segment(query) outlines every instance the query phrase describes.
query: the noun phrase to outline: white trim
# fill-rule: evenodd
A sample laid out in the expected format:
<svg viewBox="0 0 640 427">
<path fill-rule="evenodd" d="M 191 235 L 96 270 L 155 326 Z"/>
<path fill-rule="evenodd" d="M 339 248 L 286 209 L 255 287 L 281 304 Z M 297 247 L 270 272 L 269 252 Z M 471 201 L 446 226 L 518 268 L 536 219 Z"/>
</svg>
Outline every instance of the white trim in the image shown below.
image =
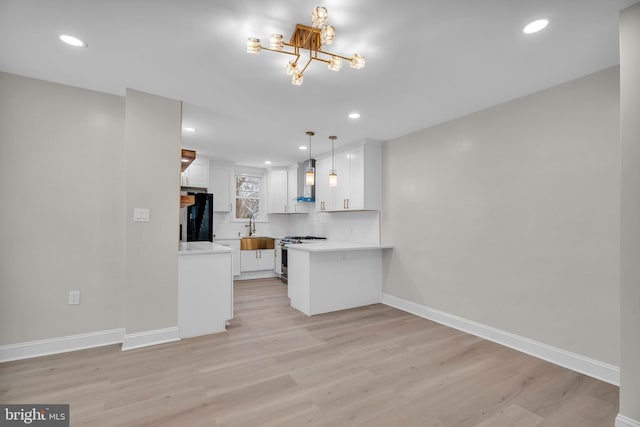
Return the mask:
<svg viewBox="0 0 640 427">
<path fill-rule="evenodd" d="M 256 279 L 275 278 L 280 278 L 273 270 L 261 270 L 259 271 L 251 271 L 243 272 L 238 276 L 234 276 L 234 280 L 252 280 Z"/>
<path fill-rule="evenodd" d="M 464 318 L 383 293 L 381 302 L 387 305 L 442 324 L 503 345 L 550 362 L 606 382 L 618 386 L 620 379 L 620 368 L 615 366 L 555 347 L 469 320 Z"/>
<path fill-rule="evenodd" d="M 122 342 L 122 351 L 125 351 L 143 347 L 172 342 L 180 340 L 179 331 L 178 327 L 171 327 L 169 328 L 159 329 L 124 335 L 124 338 Z"/>
<path fill-rule="evenodd" d="M 122 343 L 125 331 L 124 329 L 113 329 L 108 330 L 40 340 L 8 345 L 0 346 L 0 363 L 10 361 L 30 358 L 73 351 L 90 348 Z"/>
<path fill-rule="evenodd" d="M 618 414 L 615 421 L 615 427 L 640 427 L 640 422 L 629 418 L 620 414 Z"/>
</svg>

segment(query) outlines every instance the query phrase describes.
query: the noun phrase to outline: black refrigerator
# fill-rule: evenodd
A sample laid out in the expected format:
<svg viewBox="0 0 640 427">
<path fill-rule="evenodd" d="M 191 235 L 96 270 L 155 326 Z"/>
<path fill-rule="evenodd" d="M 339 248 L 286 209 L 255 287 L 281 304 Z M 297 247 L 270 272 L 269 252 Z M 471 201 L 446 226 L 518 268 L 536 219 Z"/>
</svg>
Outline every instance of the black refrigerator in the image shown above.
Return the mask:
<svg viewBox="0 0 640 427">
<path fill-rule="evenodd" d="M 213 194 L 207 193 L 189 193 L 187 194 L 195 196 L 195 203 L 187 208 L 187 241 L 213 241 Z"/>
</svg>

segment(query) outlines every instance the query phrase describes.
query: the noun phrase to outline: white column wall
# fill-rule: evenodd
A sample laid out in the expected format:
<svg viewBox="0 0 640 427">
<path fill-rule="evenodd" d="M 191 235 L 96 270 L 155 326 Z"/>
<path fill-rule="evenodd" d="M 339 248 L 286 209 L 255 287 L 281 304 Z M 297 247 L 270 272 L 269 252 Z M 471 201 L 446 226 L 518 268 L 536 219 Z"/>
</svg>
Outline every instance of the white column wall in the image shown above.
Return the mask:
<svg viewBox="0 0 640 427">
<path fill-rule="evenodd" d="M 621 12 L 620 44 L 621 48 L 621 131 L 622 153 L 621 272 L 621 362 L 620 416 L 617 425 L 624 427 L 633 425 L 622 421 L 621 416 L 633 421 L 640 427 L 640 3 Z"/>
<path fill-rule="evenodd" d="M 181 107 L 180 101 L 161 97 L 127 88 L 126 99 L 125 155 L 126 165 L 125 219 L 126 223 L 126 335 L 144 333 L 177 327 L 178 242 L 179 226 L 180 157 Z M 134 208 L 146 208 L 150 210 L 150 222 L 133 222 Z M 177 328 L 173 334 L 177 338 Z"/>
</svg>

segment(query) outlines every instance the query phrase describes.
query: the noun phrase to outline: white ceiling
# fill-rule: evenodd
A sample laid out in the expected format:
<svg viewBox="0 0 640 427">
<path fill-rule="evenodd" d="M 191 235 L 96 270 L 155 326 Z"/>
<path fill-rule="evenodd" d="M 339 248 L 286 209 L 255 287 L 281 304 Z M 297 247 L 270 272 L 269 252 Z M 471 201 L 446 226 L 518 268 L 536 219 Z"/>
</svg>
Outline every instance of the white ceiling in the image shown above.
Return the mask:
<svg viewBox="0 0 640 427">
<path fill-rule="evenodd" d="M 271 160 L 274 166 L 292 164 L 309 156 L 296 147 L 307 144 L 306 130 L 315 130 L 312 148 L 314 156 L 330 150 L 329 135 L 338 135 L 337 145 L 365 138 L 387 140 L 618 64 L 618 12 L 638 0 L 397 0 L 393 2 L 374 2 L 363 0 L 225 0 L 57 0 L 0 0 L 0 70 L 120 95 L 131 88 L 185 101 L 183 125 L 196 127 L 197 133 L 184 135 L 183 144 L 217 160 L 264 167 L 264 160 Z M 290 56 L 264 51 L 257 56 L 245 53 L 247 36 L 259 37 L 266 45 L 271 33 L 282 33 L 287 41 L 296 23 L 309 24 L 311 11 L 317 4 L 328 8 L 330 25 L 336 26 L 336 41 L 326 49 L 350 57 L 354 52 L 366 56 L 366 68 L 353 70 L 345 64 L 339 74 L 328 70 L 325 64 L 314 61 L 306 71 L 303 86 L 293 86 L 284 70 Z M 547 30 L 531 36 L 521 33 L 525 24 L 542 16 L 551 20 Z M 73 34 L 88 43 L 88 48 L 72 48 L 59 41 L 58 34 Z M 347 114 L 356 111 L 363 115 L 357 120 L 347 119 Z"/>
</svg>

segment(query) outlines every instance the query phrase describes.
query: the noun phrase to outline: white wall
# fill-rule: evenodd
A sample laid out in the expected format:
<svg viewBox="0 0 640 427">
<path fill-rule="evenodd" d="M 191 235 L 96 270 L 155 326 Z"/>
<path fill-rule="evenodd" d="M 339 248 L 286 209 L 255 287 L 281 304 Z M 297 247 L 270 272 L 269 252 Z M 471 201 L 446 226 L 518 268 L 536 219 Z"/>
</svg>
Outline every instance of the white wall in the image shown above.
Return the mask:
<svg viewBox="0 0 640 427">
<path fill-rule="evenodd" d="M 126 197 L 126 333 L 130 334 L 175 327 L 177 322 L 178 243 L 179 223 L 180 159 L 181 103 L 175 100 L 127 89 L 126 99 L 125 146 L 126 170 Z M 150 221 L 145 223 L 133 222 L 133 208 L 150 208 Z"/>
<path fill-rule="evenodd" d="M 384 290 L 388 294 L 613 365 L 619 365 L 619 226 L 620 222 L 619 71 L 616 67 L 434 127 L 386 142 L 383 149 L 383 183 L 382 240 L 395 246 L 385 255 Z"/>
<path fill-rule="evenodd" d="M 124 98 L 106 94 L 0 72 L 0 345 L 5 345 L 124 327 L 124 155 Z M 81 304 L 72 306 L 67 303 L 69 290 L 81 290 Z"/>
<path fill-rule="evenodd" d="M 620 414 L 633 420 L 640 426 L 640 265 L 640 3 L 622 11 L 620 35 L 621 55 L 621 132 L 622 154 L 622 193 L 621 248 L 622 252 L 621 263 L 621 367 Z M 618 424 L 622 426 L 629 424 Z"/>
</svg>

